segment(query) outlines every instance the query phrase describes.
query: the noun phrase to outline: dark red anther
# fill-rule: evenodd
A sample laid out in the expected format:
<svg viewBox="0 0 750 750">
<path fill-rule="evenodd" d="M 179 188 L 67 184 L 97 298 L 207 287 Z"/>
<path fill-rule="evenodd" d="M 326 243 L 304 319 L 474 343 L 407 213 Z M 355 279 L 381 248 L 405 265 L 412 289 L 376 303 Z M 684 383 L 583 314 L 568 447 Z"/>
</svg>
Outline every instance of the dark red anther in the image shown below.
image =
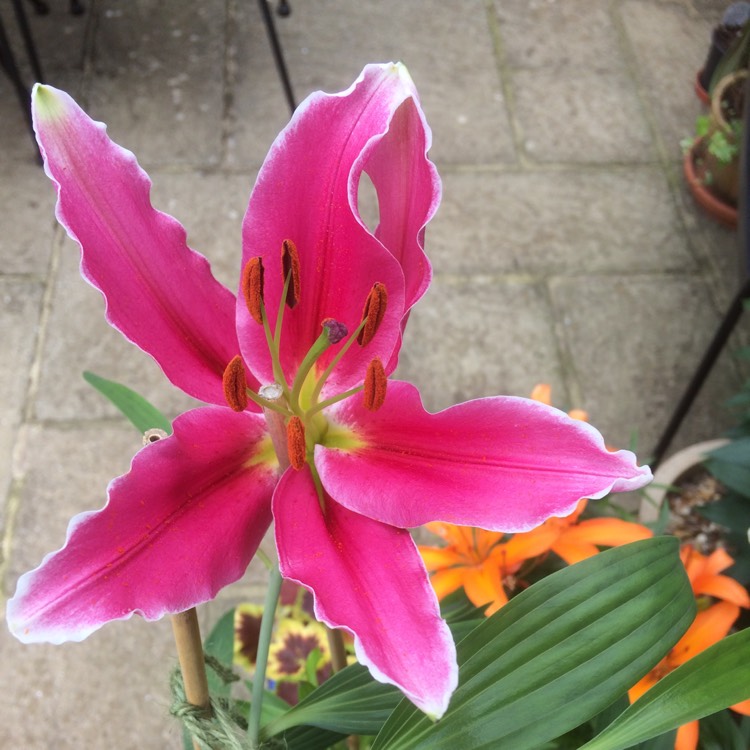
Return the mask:
<svg viewBox="0 0 750 750">
<path fill-rule="evenodd" d="M 387 378 L 382 364 L 379 358 L 374 358 L 368 366 L 365 377 L 364 384 L 364 407 L 371 411 L 377 411 L 383 404 L 386 396 L 387 384 Z"/>
<path fill-rule="evenodd" d="M 223 389 L 225 398 L 229 406 L 236 412 L 240 412 L 246 409 L 248 400 L 247 393 L 247 386 L 245 370 L 241 357 L 237 354 L 227 366 L 223 374 Z"/>
<path fill-rule="evenodd" d="M 262 324 L 262 309 L 264 286 L 264 269 L 261 257 L 254 257 L 247 262 L 243 270 L 241 278 L 241 288 L 248 310 L 253 318 L 257 323 Z"/>
<path fill-rule="evenodd" d="M 363 312 L 362 320 L 366 322 L 357 337 L 357 342 L 362 346 L 367 345 L 374 337 L 382 321 L 386 311 L 387 303 L 387 293 L 385 285 L 376 281 L 368 295 Z"/>
<path fill-rule="evenodd" d="M 283 241 L 281 254 L 282 266 L 282 283 L 286 283 L 287 278 L 291 275 L 291 277 L 285 301 L 289 308 L 294 308 L 299 301 L 301 292 L 301 276 L 299 255 L 296 246 L 292 241 L 287 239 Z"/>
</svg>

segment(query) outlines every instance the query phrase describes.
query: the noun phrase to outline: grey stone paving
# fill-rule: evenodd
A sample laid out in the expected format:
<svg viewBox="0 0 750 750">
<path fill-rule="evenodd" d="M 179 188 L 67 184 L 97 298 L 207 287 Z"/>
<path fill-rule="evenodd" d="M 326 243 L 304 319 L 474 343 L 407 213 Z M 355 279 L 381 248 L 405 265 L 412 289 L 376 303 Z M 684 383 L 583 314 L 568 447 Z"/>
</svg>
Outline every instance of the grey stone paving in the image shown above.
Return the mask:
<svg viewBox="0 0 750 750">
<path fill-rule="evenodd" d="M 438 409 L 462 399 L 498 393 L 525 395 L 540 381 L 552 382 L 557 406 L 586 408 L 612 445 L 627 445 L 633 436 L 644 461 L 736 285 L 736 235 L 699 214 L 681 182 L 679 143 L 702 108 L 692 92 L 692 79 L 704 58 L 711 28 L 727 4 L 716 0 L 564 0 L 422 0 L 349 3 L 342 0 L 292 0 L 293 15 L 278 22 L 298 99 L 318 87 L 333 91 L 347 87 L 367 62 L 403 59 L 411 69 L 435 135 L 433 154 L 444 180 L 443 206 L 428 232 L 428 250 L 435 267 L 435 285 L 412 314 L 398 374 L 419 384 L 429 408 Z M 18 575 L 62 543 L 70 515 L 102 505 L 107 480 L 126 469 L 140 438 L 80 379 L 83 368 L 126 382 L 174 415 L 191 403 L 167 384 L 156 366 L 105 325 L 101 296 L 77 277 L 77 248 L 54 226 L 52 189 L 38 165 L 12 90 L 4 77 L 0 81 L 0 387 L 4 395 L 0 415 L 0 570 L 3 596 L 12 594 Z M 90 0 L 87 15 L 73 19 L 57 1 L 50 16 L 31 19 L 49 82 L 71 91 L 123 146 L 133 149 L 154 179 L 154 204 L 183 221 L 192 246 L 209 257 L 220 280 L 234 288 L 238 271 L 240 223 L 255 173 L 287 112 L 256 4 L 250 1 Z M 0 683 L 7 687 L 0 746 L 26 748 L 178 748 L 178 730 L 168 715 L 167 671 L 173 661 L 169 623 L 147 624 L 137 619 L 109 625 L 80 645 L 22 647 L 0 627 Z M 675 445 L 716 436 L 729 422 L 720 404 L 740 385 L 738 365 L 729 353 L 723 357 Z M 206 627 L 230 601 L 258 597 L 263 575 L 255 566 L 247 578 L 200 612 Z M 14 27 L 5 3 L 0 11 L 9 27 Z"/>
</svg>

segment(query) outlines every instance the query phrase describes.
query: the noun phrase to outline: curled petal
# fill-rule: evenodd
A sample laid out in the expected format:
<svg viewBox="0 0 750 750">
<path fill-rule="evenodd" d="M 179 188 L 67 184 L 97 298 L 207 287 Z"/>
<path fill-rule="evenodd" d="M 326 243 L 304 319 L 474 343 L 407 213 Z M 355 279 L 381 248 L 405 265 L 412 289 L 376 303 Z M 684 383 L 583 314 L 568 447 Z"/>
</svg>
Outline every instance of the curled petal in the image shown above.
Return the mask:
<svg viewBox="0 0 750 750">
<path fill-rule="evenodd" d="M 7 617 L 11 631 L 23 642 L 49 642 L 80 641 L 108 621 L 128 618 L 136 612 L 151 620 L 182 611 L 213 598 L 219 589 L 241 577 L 271 521 L 270 500 L 278 469 L 260 417 L 219 407 L 207 407 L 185 413 L 174 422 L 174 435 L 146 446 L 134 458 L 130 472 L 110 483 L 108 503 L 101 510 L 79 514 L 70 523 L 65 547 L 47 556 L 39 567 L 20 578 L 14 598 L 8 602 Z"/>
<path fill-rule="evenodd" d="M 551 516 L 564 516 L 572 512 L 581 498 L 599 498 L 610 492 L 634 490 L 651 480 L 649 467 L 639 467 L 631 451 L 608 452 L 599 433 L 586 423 L 572 419 L 560 411 L 528 399 L 505 397 L 478 399 L 432 414 L 425 410 L 415 387 L 405 382 L 391 382 L 384 405 L 376 412 L 369 412 L 353 397 L 330 408 L 331 417 L 354 433 L 359 444 L 354 448 L 316 447 L 315 459 L 324 487 L 344 506 L 382 522 L 401 527 L 412 527 L 436 520 L 480 527 L 494 531 L 521 532 L 538 525 Z"/>
<path fill-rule="evenodd" d="M 207 259 L 187 247 L 185 230 L 175 219 L 154 209 L 150 201 L 151 182 L 132 154 L 109 140 L 105 126 L 90 119 L 67 94 L 48 86 L 36 85 L 33 96 L 34 128 L 44 157 L 46 174 L 54 181 L 58 194 L 56 217 L 82 249 L 81 271 L 84 278 L 105 296 L 107 321 L 157 361 L 169 379 L 188 394 L 208 403 L 223 404 L 222 375 L 227 364 L 239 351 L 234 325 L 234 296 L 213 277 Z"/>
<path fill-rule="evenodd" d="M 308 468 L 298 472 L 287 472 L 282 478 L 274 495 L 274 516 L 281 573 L 311 590 L 314 596 L 316 617 L 331 627 L 344 629 L 353 634 L 357 659 L 367 666 L 377 680 L 396 685 L 423 711 L 436 718 L 443 714 L 457 682 L 457 669 L 455 647 L 447 626 L 440 616 L 436 597 L 430 586 L 426 572 L 409 533 L 350 512 L 325 495 L 322 508 Z"/>
<path fill-rule="evenodd" d="M 416 198 L 385 219 L 383 239 L 398 245 L 392 252 L 364 225 L 357 207 L 357 192 L 360 175 L 370 158 L 377 162 L 379 140 L 390 144 L 382 157 L 393 170 L 408 172 L 415 190 L 434 189 L 434 175 L 422 174 L 426 168 L 412 167 L 411 149 L 421 148 L 418 159 L 424 161 L 425 140 L 412 139 L 405 145 L 392 144 L 387 135 L 393 126 L 395 134 L 421 127 L 421 120 L 398 124 L 393 121 L 402 106 L 415 107 L 413 85 L 401 65 L 368 66 L 350 89 L 334 96 L 316 92 L 303 102 L 272 147 L 258 177 L 243 224 L 243 262 L 260 255 L 266 270 L 264 296 L 270 319 L 275 319 L 283 291 L 280 248 L 286 239 L 295 242 L 300 262 L 300 294 L 294 309 L 285 311 L 280 356 L 284 372 L 290 377 L 319 334 L 321 321 L 332 317 L 354 331 L 360 323 L 363 307 L 374 284 L 381 283 L 387 291 L 388 305 L 374 339 L 365 346 L 352 346 L 330 377 L 323 394 L 345 390 L 362 382 L 367 365 L 374 357 L 389 364 L 400 341 L 401 323 L 407 309 L 404 270 L 408 264 L 412 298 L 421 293 L 427 282 L 428 264 L 419 258 L 418 233 L 432 211 L 433 194 Z M 274 378 L 262 328 L 254 323 L 244 303 L 237 306 L 238 329 L 244 360 L 259 379 L 267 383 Z M 318 360 L 322 371 L 337 351 L 334 346 Z M 394 163 L 398 155 L 405 159 L 405 164 Z"/>
</svg>

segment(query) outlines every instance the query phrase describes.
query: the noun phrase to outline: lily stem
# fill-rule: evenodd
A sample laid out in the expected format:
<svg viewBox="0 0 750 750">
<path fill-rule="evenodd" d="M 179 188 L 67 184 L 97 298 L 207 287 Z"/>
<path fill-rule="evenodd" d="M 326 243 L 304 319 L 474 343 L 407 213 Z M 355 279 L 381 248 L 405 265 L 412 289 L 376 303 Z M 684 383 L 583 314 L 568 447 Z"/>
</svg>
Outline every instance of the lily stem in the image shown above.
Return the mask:
<svg viewBox="0 0 750 750">
<path fill-rule="evenodd" d="M 341 631 L 336 629 L 327 628 L 327 632 L 332 668 L 334 673 L 339 671 L 347 665 L 347 661 L 346 652 Z"/>
<path fill-rule="evenodd" d="M 178 657 L 183 679 L 186 700 L 193 705 L 203 708 L 208 716 L 210 715 L 210 700 L 201 638 L 196 609 L 192 608 L 184 612 L 173 615 L 171 619 Z M 201 750 L 201 746 L 193 739 L 193 747 L 197 750 Z"/>
<path fill-rule="evenodd" d="M 258 644 L 255 673 L 253 681 L 252 699 L 248 724 L 248 737 L 253 750 L 259 747 L 259 739 L 261 715 L 265 677 L 276 608 L 282 583 L 282 577 L 279 570 L 276 566 L 271 572 L 265 599 Z"/>
</svg>

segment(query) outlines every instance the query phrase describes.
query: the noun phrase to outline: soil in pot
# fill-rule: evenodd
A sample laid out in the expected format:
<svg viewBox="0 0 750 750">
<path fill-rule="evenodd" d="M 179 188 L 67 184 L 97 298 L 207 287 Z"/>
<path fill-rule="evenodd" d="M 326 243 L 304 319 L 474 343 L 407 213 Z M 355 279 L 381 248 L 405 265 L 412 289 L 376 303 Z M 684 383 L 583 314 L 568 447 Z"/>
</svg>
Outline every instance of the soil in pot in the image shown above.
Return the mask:
<svg viewBox="0 0 750 750">
<path fill-rule="evenodd" d="M 722 527 L 700 515 L 700 509 L 710 503 L 720 500 L 725 492 L 723 485 L 714 478 L 703 465 L 697 465 L 690 470 L 680 479 L 677 490 L 667 492 L 666 500 L 669 504 L 671 515 L 666 531 L 679 539 L 682 544 L 691 544 L 696 550 L 705 555 L 709 555 L 719 547 L 726 547 L 725 538 Z"/>
</svg>

